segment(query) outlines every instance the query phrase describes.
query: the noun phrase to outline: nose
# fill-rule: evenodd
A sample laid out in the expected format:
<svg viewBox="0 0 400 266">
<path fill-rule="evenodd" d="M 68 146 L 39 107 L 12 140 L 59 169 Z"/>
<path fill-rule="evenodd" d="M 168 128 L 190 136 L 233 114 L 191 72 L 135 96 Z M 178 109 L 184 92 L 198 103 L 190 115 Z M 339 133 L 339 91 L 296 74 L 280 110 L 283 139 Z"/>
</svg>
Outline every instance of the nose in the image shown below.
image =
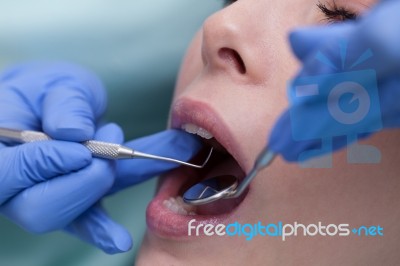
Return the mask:
<svg viewBox="0 0 400 266">
<path fill-rule="evenodd" d="M 236 10 L 235 4 L 216 13 L 208 18 L 203 24 L 202 55 L 203 64 L 208 71 L 213 72 L 225 72 L 232 76 L 248 79 L 255 77 L 257 69 L 257 59 L 253 58 L 255 49 L 251 49 L 253 45 L 248 38 L 255 33 L 253 32 L 254 26 L 240 14 L 240 10 Z"/>
<path fill-rule="evenodd" d="M 233 20 L 231 15 L 226 10 L 222 10 L 209 17 L 205 22 L 203 27 L 202 57 L 204 65 L 212 70 L 223 70 L 242 75 L 246 74 L 246 66 L 240 53 L 241 49 L 239 40 L 240 38 L 240 26 Z"/>
</svg>

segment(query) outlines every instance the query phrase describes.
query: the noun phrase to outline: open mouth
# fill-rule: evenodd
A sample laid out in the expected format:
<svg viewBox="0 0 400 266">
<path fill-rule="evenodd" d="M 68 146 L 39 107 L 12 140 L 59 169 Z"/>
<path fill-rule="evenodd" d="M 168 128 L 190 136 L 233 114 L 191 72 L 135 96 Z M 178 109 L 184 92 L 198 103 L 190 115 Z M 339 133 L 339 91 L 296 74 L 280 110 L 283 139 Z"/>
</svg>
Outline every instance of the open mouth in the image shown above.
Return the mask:
<svg viewBox="0 0 400 266">
<path fill-rule="evenodd" d="M 227 128 L 209 107 L 204 104 L 187 100 L 182 100 L 174 104 L 172 120 L 172 127 L 182 129 L 189 133 L 198 135 L 203 139 L 204 145 L 204 149 L 193 159 L 194 163 L 198 160 L 203 160 L 212 146 L 214 151 L 209 161 L 205 167 L 200 169 L 181 167 L 172 171 L 161 177 L 157 194 L 147 208 L 147 222 L 149 229 L 164 237 L 180 237 L 187 236 L 187 225 L 190 220 L 195 219 L 199 222 L 207 222 L 214 223 L 217 221 L 221 221 L 233 219 L 238 208 L 246 197 L 247 191 L 237 198 L 221 199 L 211 203 L 196 206 L 185 203 L 182 198 L 183 195 L 187 189 L 201 181 L 221 175 L 232 175 L 237 177 L 239 184 L 246 174 L 240 162 L 240 157 L 235 149 L 236 145 Z"/>
<path fill-rule="evenodd" d="M 192 171 L 190 178 L 187 178 L 180 188 L 176 197 L 171 197 L 163 202 L 165 206 L 175 213 L 183 215 L 216 215 L 228 213 L 234 209 L 240 202 L 243 197 L 227 199 L 222 199 L 211 203 L 195 206 L 183 202 L 182 195 L 191 187 L 199 182 L 207 179 L 224 175 L 230 175 L 235 177 L 239 180 L 242 180 L 245 175 L 243 171 L 237 162 L 225 148 L 213 136 L 210 132 L 201 127 L 194 124 L 182 124 L 182 129 L 192 134 L 196 134 L 203 139 L 204 146 L 203 151 L 196 156 L 199 160 L 204 157 L 212 146 L 213 148 L 213 153 L 208 163 L 204 168 Z"/>
</svg>

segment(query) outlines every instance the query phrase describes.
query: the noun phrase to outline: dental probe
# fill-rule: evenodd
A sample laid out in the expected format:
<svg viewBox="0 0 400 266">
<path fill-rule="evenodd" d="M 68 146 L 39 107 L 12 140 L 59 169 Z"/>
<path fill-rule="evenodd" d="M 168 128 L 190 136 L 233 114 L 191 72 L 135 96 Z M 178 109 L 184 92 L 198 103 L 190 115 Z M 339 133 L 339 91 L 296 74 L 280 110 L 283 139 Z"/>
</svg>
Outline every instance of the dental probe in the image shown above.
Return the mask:
<svg viewBox="0 0 400 266">
<path fill-rule="evenodd" d="M 258 156 L 253 167 L 249 173 L 239 185 L 238 178 L 232 175 L 222 175 L 207 179 L 200 182 L 190 188 L 184 193 L 183 198 L 184 202 L 191 205 L 203 205 L 220 199 L 229 198 L 235 198 L 240 196 L 246 189 L 257 174 L 261 170 L 269 165 L 275 157 L 275 154 L 266 147 Z"/>
<path fill-rule="evenodd" d="M 81 143 L 83 145 L 91 152 L 93 156 L 106 159 L 128 159 L 139 158 L 152 159 L 176 163 L 187 166 L 195 168 L 203 168 L 207 163 L 210 158 L 213 151 L 212 147 L 206 159 L 202 165 L 197 165 L 175 159 L 161 156 L 154 155 L 137 151 L 127 147 L 118 144 L 112 143 L 93 140 L 89 140 Z M 41 141 L 52 140 L 49 136 L 42 132 L 26 130 L 17 130 L 5 128 L 0 128 L 0 140 L 5 140 L 14 141 L 20 143 L 28 143 L 32 142 Z"/>
</svg>

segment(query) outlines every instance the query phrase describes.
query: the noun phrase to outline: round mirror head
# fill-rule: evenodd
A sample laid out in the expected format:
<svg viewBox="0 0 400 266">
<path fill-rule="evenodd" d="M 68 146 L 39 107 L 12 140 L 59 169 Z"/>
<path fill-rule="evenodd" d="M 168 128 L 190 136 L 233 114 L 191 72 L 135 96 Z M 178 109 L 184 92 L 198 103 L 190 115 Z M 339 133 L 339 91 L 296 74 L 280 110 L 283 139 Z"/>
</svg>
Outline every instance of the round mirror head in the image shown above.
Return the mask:
<svg viewBox="0 0 400 266">
<path fill-rule="evenodd" d="M 204 180 L 196 184 L 190 188 L 185 192 L 183 196 L 183 200 L 187 203 L 191 205 L 200 205 L 209 203 L 225 197 L 233 191 L 238 185 L 238 180 L 235 176 L 231 175 L 221 175 L 208 179 Z"/>
</svg>

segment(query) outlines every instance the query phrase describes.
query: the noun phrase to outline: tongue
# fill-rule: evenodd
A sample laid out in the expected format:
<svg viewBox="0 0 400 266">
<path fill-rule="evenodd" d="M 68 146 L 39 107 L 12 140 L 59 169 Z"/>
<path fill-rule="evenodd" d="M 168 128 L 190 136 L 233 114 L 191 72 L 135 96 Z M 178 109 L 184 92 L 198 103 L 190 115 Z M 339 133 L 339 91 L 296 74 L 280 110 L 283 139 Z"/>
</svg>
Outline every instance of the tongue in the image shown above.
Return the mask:
<svg viewBox="0 0 400 266">
<path fill-rule="evenodd" d="M 242 201 L 243 197 L 238 197 L 240 198 L 221 199 L 211 203 L 197 206 L 196 213 L 200 215 L 216 215 L 230 212 Z M 211 169 L 206 175 L 204 179 L 212 178 L 216 176 L 223 175 L 232 175 L 236 177 L 240 180 L 244 177 L 244 174 L 240 167 L 234 159 L 230 156 L 225 159 L 214 166 Z"/>
</svg>

